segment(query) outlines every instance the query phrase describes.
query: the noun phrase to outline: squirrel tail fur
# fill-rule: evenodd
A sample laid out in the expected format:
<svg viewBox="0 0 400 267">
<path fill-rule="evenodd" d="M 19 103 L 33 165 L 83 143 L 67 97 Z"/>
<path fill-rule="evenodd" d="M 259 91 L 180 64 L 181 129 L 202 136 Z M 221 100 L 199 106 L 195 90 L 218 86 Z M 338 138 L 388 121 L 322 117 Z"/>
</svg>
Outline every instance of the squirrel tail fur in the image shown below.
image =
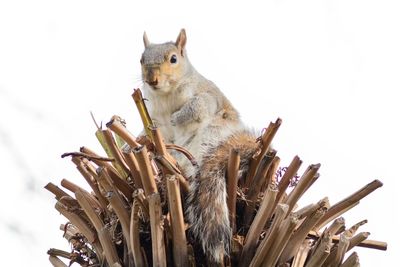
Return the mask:
<svg viewBox="0 0 400 267">
<path fill-rule="evenodd" d="M 232 234 L 232 230 L 230 226 L 229 215 L 227 204 L 226 173 L 229 155 L 232 148 L 237 149 L 240 156 L 239 179 L 242 179 L 247 173 L 249 162 L 252 157 L 259 147 L 255 135 L 248 130 L 244 130 L 233 134 L 221 142 L 215 147 L 211 147 L 205 155 L 195 177 L 191 179 L 189 193 L 187 199 L 187 216 L 193 236 L 199 241 L 205 254 L 210 262 L 214 263 L 218 263 L 222 261 L 224 256 L 229 254 Z"/>
</svg>

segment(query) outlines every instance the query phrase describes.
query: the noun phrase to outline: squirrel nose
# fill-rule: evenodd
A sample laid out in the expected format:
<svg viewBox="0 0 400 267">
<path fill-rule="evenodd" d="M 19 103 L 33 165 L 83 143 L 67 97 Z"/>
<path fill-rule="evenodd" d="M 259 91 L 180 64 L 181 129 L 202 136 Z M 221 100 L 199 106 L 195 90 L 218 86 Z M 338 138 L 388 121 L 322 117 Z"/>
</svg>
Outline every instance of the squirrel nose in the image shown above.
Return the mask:
<svg viewBox="0 0 400 267">
<path fill-rule="evenodd" d="M 148 81 L 148 84 L 152 86 L 157 86 L 158 84 L 158 79 L 156 78 L 153 80 Z"/>
</svg>

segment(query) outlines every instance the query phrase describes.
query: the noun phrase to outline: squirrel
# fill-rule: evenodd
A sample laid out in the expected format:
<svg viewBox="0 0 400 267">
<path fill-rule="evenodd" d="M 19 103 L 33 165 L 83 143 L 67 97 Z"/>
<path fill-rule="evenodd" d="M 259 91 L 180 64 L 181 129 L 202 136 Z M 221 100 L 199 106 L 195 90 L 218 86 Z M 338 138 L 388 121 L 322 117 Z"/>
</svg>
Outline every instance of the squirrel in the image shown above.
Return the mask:
<svg viewBox="0 0 400 267">
<path fill-rule="evenodd" d="M 143 36 L 143 40 L 145 49 L 140 60 L 142 70 L 143 88 L 144 97 L 148 100 L 147 107 L 154 124 L 160 129 L 165 141 L 184 147 L 192 154 L 198 163 L 197 167 L 193 166 L 184 156 L 176 155 L 177 160 L 185 175 L 189 177 L 190 189 L 187 198 L 187 207 L 186 218 L 190 224 L 190 229 L 194 237 L 200 241 L 204 252 L 210 262 L 219 263 L 229 253 L 232 231 L 230 227 L 226 196 L 225 170 L 230 149 L 237 148 L 241 157 L 241 170 L 243 174 L 249 160 L 257 148 L 256 137 L 243 125 L 238 112 L 216 85 L 197 72 L 190 62 L 185 48 L 187 39 L 185 30 L 182 28 L 175 42 L 168 42 L 160 44 L 151 44 L 145 32 Z"/>
<path fill-rule="evenodd" d="M 166 141 L 183 147 L 190 151 L 200 166 L 201 164 L 202 156 L 208 147 L 215 146 L 220 140 L 229 135 L 235 130 L 244 128 L 237 111 L 215 84 L 205 78 L 193 67 L 188 58 L 185 48 L 187 39 L 185 30 L 182 28 L 175 42 L 168 42 L 161 44 L 151 44 L 145 32 L 143 38 L 145 49 L 140 60 L 142 69 L 143 89 L 144 97 L 148 100 L 147 105 L 149 112 L 154 124 L 159 128 Z M 192 164 L 182 156 L 176 154 L 179 164 L 187 176 L 193 175 Z"/>
</svg>

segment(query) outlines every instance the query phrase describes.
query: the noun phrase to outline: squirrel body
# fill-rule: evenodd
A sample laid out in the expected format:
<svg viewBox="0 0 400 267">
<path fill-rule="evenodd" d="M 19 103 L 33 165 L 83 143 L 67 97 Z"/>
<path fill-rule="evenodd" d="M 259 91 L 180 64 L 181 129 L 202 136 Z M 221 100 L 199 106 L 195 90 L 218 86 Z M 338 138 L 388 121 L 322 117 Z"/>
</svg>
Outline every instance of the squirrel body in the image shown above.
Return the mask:
<svg viewBox="0 0 400 267">
<path fill-rule="evenodd" d="M 149 113 L 157 127 L 161 130 L 166 142 L 170 142 L 184 147 L 192 153 L 198 163 L 198 167 L 194 167 L 186 158 L 178 154 L 174 155 L 185 174 L 189 178 L 190 188 L 187 198 L 186 218 L 190 224 L 190 229 L 194 237 L 200 241 L 204 252 L 210 263 L 221 263 L 224 256 L 228 254 L 232 235 L 229 219 L 229 212 L 227 206 L 227 199 L 225 175 L 230 148 L 238 149 L 241 159 L 240 172 L 242 176 L 247 170 L 248 162 L 257 148 L 256 137 L 244 125 L 240 119 L 239 114 L 229 101 L 213 82 L 209 81 L 196 71 L 188 59 L 185 48 L 186 42 L 186 32 L 182 29 L 176 41 L 160 44 L 151 44 L 148 40 L 146 32 L 143 37 L 145 48 L 141 59 L 144 97 L 148 100 L 147 105 Z"/>
<path fill-rule="evenodd" d="M 189 60 L 185 49 L 186 41 L 186 31 L 182 29 L 175 43 L 171 42 L 160 44 L 151 44 L 148 40 L 146 33 L 143 37 L 145 48 L 141 58 L 142 76 L 144 82 L 143 89 L 145 98 L 149 100 L 147 104 L 149 112 L 155 124 L 161 131 L 166 141 L 184 147 L 190 151 L 200 166 L 203 155 L 207 148 L 217 145 L 220 141 L 234 132 L 244 127 L 239 117 L 239 114 L 230 102 L 214 83 L 203 77 L 192 65 Z M 195 171 L 188 160 L 177 153 L 176 158 L 187 176 L 193 175 Z"/>
</svg>

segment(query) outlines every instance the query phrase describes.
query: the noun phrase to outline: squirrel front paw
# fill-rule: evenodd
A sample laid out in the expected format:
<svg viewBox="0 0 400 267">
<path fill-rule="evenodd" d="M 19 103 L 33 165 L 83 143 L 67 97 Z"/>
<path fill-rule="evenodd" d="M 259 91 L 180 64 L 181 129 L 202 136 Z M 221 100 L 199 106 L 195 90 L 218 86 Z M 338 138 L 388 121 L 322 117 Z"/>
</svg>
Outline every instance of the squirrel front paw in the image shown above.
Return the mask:
<svg viewBox="0 0 400 267">
<path fill-rule="evenodd" d="M 186 125 L 194 121 L 193 117 L 191 113 L 181 109 L 175 112 L 171 115 L 171 119 L 170 121 L 172 126 L 185 125 Z"/>
<path fill-rule="evenodd" d="M 179 111 L 176 111 L 178 112 L 174 112 L 171 116 L 171 120 L 170 121 L 172 126 L 176 126 L 181 123 L 178 122 L 180 121 L 179 118 Z"/>
<path fill-rule="evenodd" d="M 171 119 L 170 121 L 173 126 L 182 125 L 186 125 L 195 122 L 201 122 L 204 115 L 202 109 L 199 109 L 198 105 L 198 101 L 194 101 L 197 99 L 195 99 L 189 102 L 191 103 L 187 105 L 185 105 L 180 109 L 176 111 L 171 115 Z"/>
</svg>

